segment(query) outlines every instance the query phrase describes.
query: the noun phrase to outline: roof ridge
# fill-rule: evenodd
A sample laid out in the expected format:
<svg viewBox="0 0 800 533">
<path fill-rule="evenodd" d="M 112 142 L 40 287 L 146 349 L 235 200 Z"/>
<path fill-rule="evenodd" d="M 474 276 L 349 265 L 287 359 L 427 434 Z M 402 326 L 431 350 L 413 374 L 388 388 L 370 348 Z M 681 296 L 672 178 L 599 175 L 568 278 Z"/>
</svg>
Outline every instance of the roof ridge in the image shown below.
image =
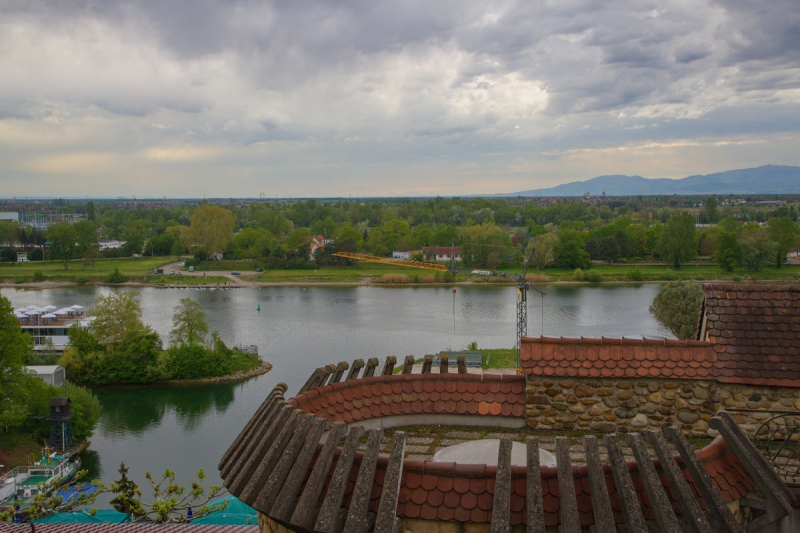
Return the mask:
<svg viewBox="0 0 800 533">
<path fill-rule="evenodd" d="M 636 346 L 638 345 L 649 346 L 704 348 L 712 346 L 711 342 L 703 341 L 670 339 L 666 338 L 662 339 L 653 339 L 643 338 L 639 339 L 631 337 L 602 337 L 598 338 L 586 337 L 552 337 L 541 336 L 537 337 L 522 337 L 522 343 L 529 343 L 571 345 L 591 346 L 593 345 Z"/>
<path fill-rule="evenodd" d="M 731 283 L 727 284 L 721 283 L 710 283 L 701 285 L 704 292 L 715 291 L 740 292 L 800 292 L 800 285 L 796 284 L 780 285 L 739 284 Z"/>
</svg>

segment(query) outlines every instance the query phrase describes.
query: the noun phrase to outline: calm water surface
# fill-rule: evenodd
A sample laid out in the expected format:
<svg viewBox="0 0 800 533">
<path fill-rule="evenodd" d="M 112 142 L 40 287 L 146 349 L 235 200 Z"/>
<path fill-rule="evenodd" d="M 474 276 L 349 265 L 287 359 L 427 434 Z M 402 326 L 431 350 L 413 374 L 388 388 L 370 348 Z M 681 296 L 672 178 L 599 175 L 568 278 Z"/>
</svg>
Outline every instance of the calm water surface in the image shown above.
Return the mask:
<svg viewBox="0 0 800 533">
<path fill-rule="evenodd" d="M 504 348 L 514 346 L 516 289 L 512 287 L 458 286 L 455 298 L 455 334 L 452 288 L 385 288 L 359 287 L 270 288 L 214 290 L 141 288 L 143 319 L 167 340 L 174 307 L 181 298 L 191 297 L 204 307 L 211 330 L 217 330 L 227 344 L 258 344 L 260 355 L 273 364 L 273 371 L 244 383 L 174 387 L 158 386 L 116 387 L 95 389 L 104 410 L 84 461 L 93 475 L 107 482 L 116 479 L 118 465 L 124 460 L 138 484 L 145 485 L 144 470 L 160 473 L 166 468 L 174 469 L 184 484 L 199 467 L 204 469 L 211 483 L 218 483 L 217 461 L 271 389 L 279 382 L 288 383 L 288 396 L 294 395 L 316 366 L 359 358 L 414 355 L 418 357 L 446 349 L 461 349 L 474 340 L 482 348 Z M 529 334 L 554 336 L 618 336 L 637 335 L 670 336 L 647 311 L 660 286 L 647 284 L 637 286 L 547 287 L 542 321 L 542 301 L 536 292 L 529 292 Z M 90 308 L 96 296 L 125 288 L 72 287 L 44 290 L 2 289 L 2 293 L 17 307 L 52 304 L 59 307 L 77 304 Z"/>
</svg>

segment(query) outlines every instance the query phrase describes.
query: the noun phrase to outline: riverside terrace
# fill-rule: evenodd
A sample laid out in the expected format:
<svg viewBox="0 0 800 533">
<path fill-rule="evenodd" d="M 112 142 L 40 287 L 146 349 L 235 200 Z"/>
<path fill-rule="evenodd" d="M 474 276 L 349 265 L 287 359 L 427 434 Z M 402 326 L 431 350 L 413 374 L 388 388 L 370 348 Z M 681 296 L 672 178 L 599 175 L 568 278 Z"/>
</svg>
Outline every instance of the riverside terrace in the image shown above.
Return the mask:
<svg viewBox="0 0 800 533">
<path fill-rule="evenodd" d="M 720 434 L 709 445 L 695 452 L 680 430 L 671 427 L 643 433 L 605 434 L 600 447 L 597 437 L 586 435 L 581 439 L 586 464 L 573 464 L 565 437 L 555 438 L 556 466 L 540 466 L 539 439 L 529 435 L 525 440 L 525 461 L 512 461 L 512 439 L 501 438 L 496 464 L 462 464 L 405 458 L 406 434 L 395 430 L 388 454 L 380 454 L 383 430 L 405 426 L 446 425 L 526 429 L 526 376 L 467 374 L 464 360 L 459 361 L 458 373 L 450 373 L 444 360 L 438 373 L 431 373 L 431 359 L 426 357 L 421 374 L 412 374 L 413 357 L 408 356 L 399 375 L 393 375 L 394 357 L 380 370 L 376 358 L 317 369 L 297 395 L 285 400 L 286 385 L 277 385 L 220 460 L 219 467 L 224 484 L 230 492 L 258 510 L 261 532 L 484 532 L 635 532 L 800 532 L 794 495 L 726 411 L 709 419 L 709 427 Z"/>
</svg>

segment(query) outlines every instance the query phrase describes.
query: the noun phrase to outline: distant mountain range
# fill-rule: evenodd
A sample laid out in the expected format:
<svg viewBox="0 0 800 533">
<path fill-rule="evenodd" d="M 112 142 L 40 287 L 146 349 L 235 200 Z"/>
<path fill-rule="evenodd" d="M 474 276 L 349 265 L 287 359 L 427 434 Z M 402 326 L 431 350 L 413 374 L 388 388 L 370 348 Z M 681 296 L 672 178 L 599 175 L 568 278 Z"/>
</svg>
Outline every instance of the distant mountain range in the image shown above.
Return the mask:
<svg viewBox="0 0 800 533">
<path fill-rule="evenodd" d="M 542 197 L 559 196 L 563 197 L 582 196 L 588 192 L 593 196 L 605 195 L 610 196 L 654 195 L 674 195 L 735 194 L 739 195 L 754 194 L 800 194 L 800 167 L 790 166 L 767 165 L 755 168 L 734 170 L 706 175 L 695 175 L 680 179 L 650 179 L 639 176 L 613 175 L 600 176 L 586 181 L 573 182 L 549 188 L 531 190 L 494 196 L 533 196 Z"/>
</svg>

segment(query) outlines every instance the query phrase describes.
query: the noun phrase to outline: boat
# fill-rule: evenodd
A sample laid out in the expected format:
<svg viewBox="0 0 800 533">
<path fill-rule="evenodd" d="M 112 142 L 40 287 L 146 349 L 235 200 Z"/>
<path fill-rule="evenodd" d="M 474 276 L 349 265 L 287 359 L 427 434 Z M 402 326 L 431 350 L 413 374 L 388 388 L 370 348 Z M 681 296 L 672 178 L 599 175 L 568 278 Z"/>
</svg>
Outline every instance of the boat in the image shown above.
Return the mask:
<svg viewBox="0 0 800 533">
<path fill-rule="evenodd" d="M 86 330 L 94 317 L 86 316 L 83 306 L 75 305 L 59 309 L 52 305 L 41 307 L 32 305 L 24 308 L 14 310 L 14 314 L 17 319 L 22 330 L 31 335 L 33 342 L 33 348 L 37 351 L 46 351 L 63 352 L 69 343 L 68 330 L 76 324 Z"/>
<path fill-rule="evenodd" d="M 56 480 L 60 478 L 61 482 L 68 481 L 72 479 L 80 468 L 81 462 L 77 455 L 66 453 L 51 452 L 49 448 L 45 447 L 41 458 L 28 466 L 20 466 L 0 476 L 0 508 L 12 505 L 23 505 L 32 498 L 39 494 L 47 494 L 56 488 Z"/>
</svg>

